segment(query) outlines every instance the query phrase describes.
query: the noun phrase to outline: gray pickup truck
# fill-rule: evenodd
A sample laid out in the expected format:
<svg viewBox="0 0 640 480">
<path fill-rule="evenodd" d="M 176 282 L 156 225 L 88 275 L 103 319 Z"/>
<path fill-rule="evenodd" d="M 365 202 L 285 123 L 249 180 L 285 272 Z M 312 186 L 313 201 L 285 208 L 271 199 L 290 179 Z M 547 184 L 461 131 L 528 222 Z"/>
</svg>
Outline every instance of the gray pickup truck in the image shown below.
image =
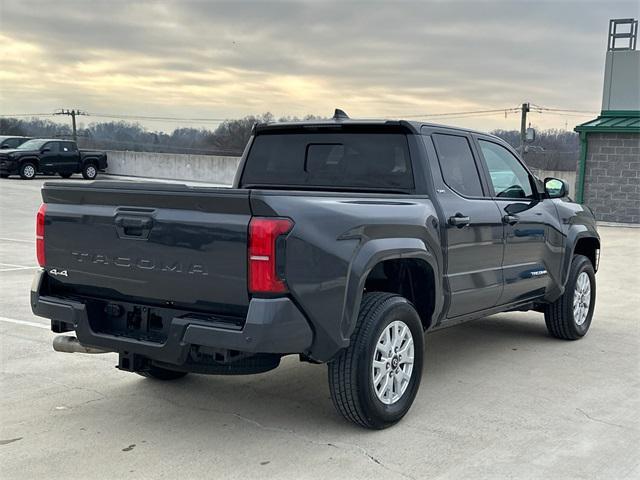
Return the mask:
<svg viewBox="0 0 640 480">
<path fill-rule="evenodd" d="M 332 401 L 343 417 L 366 428 L 383 429 L 402 419 L 414 401 L 423 373 L 424 333 L 499 312 L 518 310 L 542 311 L 551 336 L 572 341 L 586 335 L 592 319 L 600 244 L 592 211 L 569 200 L 567 186 L 561 179 L 536 179 L 509 146 L 494 136 L 445 126 L 403 121 L 357 121 L 339 111 L 326 122 L 256 124 L 232 188 L 153 183 L 45 183 L 37 219 L 37 255 L 41 267 L 32 284 L 31 305 L 34 313 L 50 319 L 53 332 L 75 332 L 75 336 L 56 336 L 54 349 L 69 352 L 118 352 L 120 369 L 161 380 L 178 379 L 189 372 L 215 374 L 253 374 L 276 368 L 284 355 L 297 354 L 302 361 L 327 364 Z"/>
</svg>

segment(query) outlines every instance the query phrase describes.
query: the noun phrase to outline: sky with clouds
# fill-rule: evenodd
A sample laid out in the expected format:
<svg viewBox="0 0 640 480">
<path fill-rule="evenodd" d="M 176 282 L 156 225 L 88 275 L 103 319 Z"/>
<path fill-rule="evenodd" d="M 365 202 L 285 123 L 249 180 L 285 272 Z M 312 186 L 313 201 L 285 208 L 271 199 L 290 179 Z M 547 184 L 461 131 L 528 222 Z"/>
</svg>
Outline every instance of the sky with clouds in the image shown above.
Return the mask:
<svg viewBox="0 0 640 480">
<path fill-rule="evenodd" d="M 640 0 L 482 1 L 361 2 L 172 1 L 147 2 L 110 0 L 61 1 L 0 0 L 0 114 L 52 112 L 60 108 L 80 108 L 90 113 L 205 118 L 232 118 L 269 111 L 279 115 L 330 114 L 337 105 L 354 117 L 387 117 L 516 107 L 525 100 L 544 106 L 596 111 L 600 108 L 608 18 L 640 17 Z M 442 122 L 482 129 L 519 128 L 518 114 L 455 118 Z M 591 117 L 532 114 L 531 121 L 541 128 L 572 126 Z M 150 129 L 165 129 L 202 124 L 185 121 L 142 121 Z M 99 121 L 97 117 L 83 117 L 85 122 Z"/>
</svg>

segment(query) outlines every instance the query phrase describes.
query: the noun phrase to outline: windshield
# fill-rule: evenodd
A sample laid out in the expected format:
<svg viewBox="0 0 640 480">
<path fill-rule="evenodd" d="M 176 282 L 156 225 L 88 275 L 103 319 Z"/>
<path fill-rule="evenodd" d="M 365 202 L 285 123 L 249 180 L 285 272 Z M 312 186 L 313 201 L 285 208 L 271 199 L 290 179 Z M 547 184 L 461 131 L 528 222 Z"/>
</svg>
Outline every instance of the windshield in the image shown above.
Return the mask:
<svg viewBox="0 0 640 480">
<path fill-rule="evenodd" d="M 48 140 L 34 139 L 32 140 L 27 141 L 16 148 L 19 150 L 39 150 L 47 141 Z"/>
</svg>

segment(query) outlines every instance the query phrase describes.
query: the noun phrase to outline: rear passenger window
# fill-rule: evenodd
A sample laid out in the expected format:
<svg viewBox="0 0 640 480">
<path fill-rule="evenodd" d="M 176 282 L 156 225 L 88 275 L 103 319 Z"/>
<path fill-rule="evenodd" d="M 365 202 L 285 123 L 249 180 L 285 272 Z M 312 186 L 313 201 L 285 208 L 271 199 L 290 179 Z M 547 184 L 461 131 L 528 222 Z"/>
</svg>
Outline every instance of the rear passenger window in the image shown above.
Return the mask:
<svg viewBox="0 0 640 480">
<path fill-rule="evenodd" d="M 9 139 L 4 142 L 3 147 L 8 148 L 17 148 L 21 143 L 21 139 Z"/>
<path fill-rule="evenodd" d="M 51 153 L 55 153 L 59 152 L 59 142 L 48 142 L 42 147 L 48 149 Z"/>
<path fill-rule="evenodd" d="M 444 134 L 433 134 L 432 136 L 437 151 L 439 163 L 445 183 L 452 189 L 458 193 L 465 196 L 476 197 L 483 196 L 479 175 L 469 143 L 466 137 Z"/>
<path fill-rule="evenodd" d="M 408 190 L 414 187 L 409 148 L 404 130 L 388 126 L 380 127 L 343 126 L 338 129 L 326 128 L 313 129 L 297 128 L 269 131 L 255 137 L 245 164 L 241 185 L 262 186 L 320 187 L 343 189 Z"/>
</svg>

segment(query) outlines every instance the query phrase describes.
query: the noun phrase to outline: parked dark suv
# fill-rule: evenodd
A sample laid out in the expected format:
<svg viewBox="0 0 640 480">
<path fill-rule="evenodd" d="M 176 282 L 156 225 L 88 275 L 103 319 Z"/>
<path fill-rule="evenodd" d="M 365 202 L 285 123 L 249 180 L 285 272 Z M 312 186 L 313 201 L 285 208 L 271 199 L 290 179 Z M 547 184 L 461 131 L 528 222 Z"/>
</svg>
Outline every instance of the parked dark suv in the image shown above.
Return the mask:
<svg viewBox="0 0 640 480">
<path fill-rule="evenodd" d="M 30 139 L 30 137 L 20 136 L 0 136 L 0 150 L 14 149 L 18 147 L 22 144 Z"/>
<path fill-rule="evenodd" d="M 54 139 L 33 139 L 25 142 L 13 149 L 0 150 L 0 178 L 6 178 L 12 175 L 19 175 L 24 179 L 32 179 L 39 173 L 47 175 L 58 174 L 63 178 L 68 178 L 75 173 L 81 173 L 85 179 L 91 180 L 95 179 L 99 171 L 107 169 L 107 158 L 105 152 L 78 149 L 76 142 L 68 140 Z"/>
</svg>

